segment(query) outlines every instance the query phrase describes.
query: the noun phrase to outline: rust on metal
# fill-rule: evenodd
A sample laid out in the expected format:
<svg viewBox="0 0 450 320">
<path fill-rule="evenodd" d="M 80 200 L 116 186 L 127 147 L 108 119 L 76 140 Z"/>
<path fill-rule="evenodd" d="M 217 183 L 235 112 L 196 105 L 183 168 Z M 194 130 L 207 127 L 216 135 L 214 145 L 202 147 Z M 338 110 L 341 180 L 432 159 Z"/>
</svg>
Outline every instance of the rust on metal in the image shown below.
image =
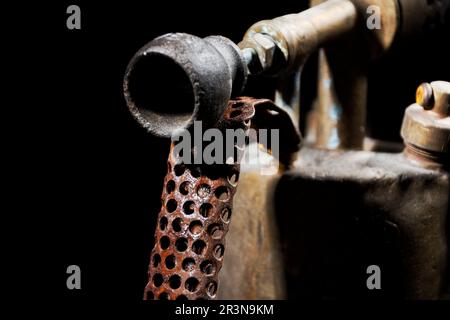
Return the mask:
<svg viewBox="0 0 450 320">
<path fill-rule="evenodd" d="M 151 254 L 148 275 L 148 281 L 144 294 L 144 300 L 157 299 L 174 300 L 190 299 L 216 299 L 218 286 L 218 274 L 222 266 L 226 246 L 225 239 L 233 212 L 233 199 L 238 183 L 240 171 L 240 162 L 246 142 L 237 140 L 234 145 L 236 152 L 232 163 L 224 160 L 223 164 L 183 164 L 180 155 L 174 152 L 176 143 L 172 142 L 168 161 L 168 171 L 165 179 L 161 198 L 162 204 L 155 233 L 155 244 Z M 247 135 L 250 128 L 280 128 L 280 162 L 287 166 L 300 145 L 300 136 L 288 113 L 268 99 L 256 99 L 248 97 L 242 97 L 229 101 L 222 118 L 215 127 L 222 131 L 229 129 L 242 129 Z M 270 150 L 270 145 L 264 146 Z"/>
<path fill-rule="evenodd" d="M 247 77 L 247 69 L 241 50 L 229 39 L 219 36 L 210 36 L 203 39 L 193 35 L 182 33 L 169 33 L 156 38 L 145 45 L 131 59 L 125 73 L 123 87 L 125 100 L 131 113 L 138 122 L 152 134 L 164 137 L 170 137 L 174 131 L 191 127 L 194 121 L 201 120 L 205 126 L 212 127 L 220 120 L 229 99 L 239 94 L 245 85 Z M 167 108 L 165 97 L 171 96 L 172 104 L 171 108 Z"/>
<path fill-rule="evenodd" d="M 148 283 L 145 288 L 144 299 L 177 300 L 190 299 L 216 299 L 218 284 L 218 273 L 222 266 L 226 245 L 225 240 L 233 210 L 232 202 L 236 189 L 239 176 L 239 158 L 236 158 L 233 164 L 211 165 L 198 165 L 182 163 L 179 155 L 173 153 L 176 144 L 172 142 L 168 163 L 168 171 L 164 181 L 164 187 L 162 193 L 162 207 L 158 217 L 157 228 L 155 232 L 155 244 L 151 254 L 148 276 Z M 229 101 L 222 120 L 216 125 L 220 130 L 232 128 L 236 129 L 240 128 L 246 131 L 250 128 L 250 122 L 255 112 L 251 99 Z M 235 145 L 236 148 L 242 149 L 244 145 Z"/>
</svg>

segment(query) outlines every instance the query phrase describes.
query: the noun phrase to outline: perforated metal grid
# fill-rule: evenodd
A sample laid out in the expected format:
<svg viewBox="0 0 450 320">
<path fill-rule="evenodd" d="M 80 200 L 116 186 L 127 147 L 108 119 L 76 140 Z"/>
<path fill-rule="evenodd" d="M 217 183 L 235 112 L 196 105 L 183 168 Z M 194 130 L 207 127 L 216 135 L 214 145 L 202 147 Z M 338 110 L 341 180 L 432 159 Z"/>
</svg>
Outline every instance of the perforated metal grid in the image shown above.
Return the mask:
<svg viewBox="0 0 450 320">
<path fill-rule="evenodd" d="M 162 207 L 158 217 L 158 221 L 155 233 L 155 244 L 150 257 L 148 280 L 144 293 L 144 299 L 178 300 L 189 299 L 213 299 L 217 297 L 218 281 L 218 273 L 222 266 L 226 246 L 225 239 L 233 212 L 232 202 L 236 189 L 239 177 L 239 162 L 244 145 L 235 145 L 237 155 L 232 164 L 195 165 L 182 163 L 180 156 L 173 153 L 176 144 L 172 143 L 168 163 L 168 170 L 164 183 L 164 188 L 162 192 Z M 222 119 L 217 125 L 218 130 L 235 129 L 241 128 L 247 133 L 250 126 L 251 119 L 255 112 L 251 99 L 247 98 L 230 101 Z"/>
</svg>

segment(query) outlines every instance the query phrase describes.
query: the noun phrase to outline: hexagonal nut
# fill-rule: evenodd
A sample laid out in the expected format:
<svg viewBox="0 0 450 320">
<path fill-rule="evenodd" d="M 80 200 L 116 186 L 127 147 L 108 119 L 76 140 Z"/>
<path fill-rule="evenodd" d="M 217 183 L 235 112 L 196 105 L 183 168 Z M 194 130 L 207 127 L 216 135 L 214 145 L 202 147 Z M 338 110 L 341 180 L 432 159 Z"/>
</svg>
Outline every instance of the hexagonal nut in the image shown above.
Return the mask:
<svg viewBox="0 0 450 320">
<path fill-rule="evenodd" d="M 274 62 L 275 55 L 278 48 L 276 44 L 272 38 L 268 35 L 260 33 L 250 33 L 245 36 L 243 40 L 239 45 L 240 48 L 247 51 L 252 50 L 253 56 L 249 61 L 248 66 L 250 73 L 254 74 L 258 74 L 263 72 L 269 70 Z"/>
<path fill-rule="evenodd" d="M 255 48 L 262 63 L 264 70 L 268 69 L 272 65 L 274 58 L 275 52 L 277 48 L 276 44 L 270 36 L 260 33 L 255 33 L 252 37 L 256 44 L 256 48 Z"/>
</svg>

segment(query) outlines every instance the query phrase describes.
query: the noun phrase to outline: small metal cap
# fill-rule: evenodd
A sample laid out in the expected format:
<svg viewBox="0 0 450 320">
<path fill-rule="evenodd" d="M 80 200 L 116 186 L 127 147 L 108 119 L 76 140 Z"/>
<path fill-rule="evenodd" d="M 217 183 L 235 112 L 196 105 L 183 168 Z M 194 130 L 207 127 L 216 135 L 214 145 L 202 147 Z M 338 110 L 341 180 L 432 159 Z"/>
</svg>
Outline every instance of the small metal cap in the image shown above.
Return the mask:
<svg viewBox="0 0 450 320">
<path fill-rule="evenodd" d="M 411 105 L 406 109 L 401 130 L 401 134 L 407 147 L 411 147 L 419 154 L 430 159 L 437 159 L 444 158 L 448 159 L 450 139 L 450 82 L 439 81 L 421 84 L 418 88 L 416 94 L 416 103 Z"/>
<path fill-rule="evenodd" d="M 416 93 L 416 103 L 420 105 L 425 109 L 428 110 L 432 108 L 434 103 L 433 94 L 433 90 L 430 84 L 428 83 L 423 83 L 417 88 Z"/>
</svg>

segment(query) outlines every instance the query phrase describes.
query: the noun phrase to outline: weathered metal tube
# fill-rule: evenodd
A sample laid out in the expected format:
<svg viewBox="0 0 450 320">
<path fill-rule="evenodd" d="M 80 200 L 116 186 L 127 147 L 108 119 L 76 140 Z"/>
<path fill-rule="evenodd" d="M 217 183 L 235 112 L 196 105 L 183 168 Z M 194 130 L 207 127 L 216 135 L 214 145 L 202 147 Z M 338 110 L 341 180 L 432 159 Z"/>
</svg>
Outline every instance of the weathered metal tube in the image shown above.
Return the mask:
<svg viewBox="0 0 450 320">
<path fill-rule="evenodd" d="M 253 48 L 264 65 L 262 69 L 271 73 L 277 73 L 280 71 L 298 69 L 299 66 L 304 63 L 308 56 L 320 47 L 353 29 L 357 21 L 357 11 L 353 3 L 348 0 L 330 0 L 299 13 L 286 15 L 269 20 L 260 21 L 249 28 L 239 46 L 243 49 L 248 48 Z M 259 40 L 261 34 L 269 36 L 277 47 L 282 53 L 278 58 L 273 60 L 267 58 L 265 50 L 267 47 Z"/>
<path fill-rule="evenodd" d="M 221 118 L 230 98 L 238 94 L 244 86 L 247 75 L 247 69 L 240 50 L 232 41 L 220 36 L 213 36 L 202 39 L 192 35 L 181 33 L 175 33 L 161 36 L 148 43 L 135 54 L 127 67 L 124 79 L 124 93 L 127 104 L 131 112 L 141 125 L 154 135 L 169 137 L 179 130 L 189 128 L 195 120 L 202 120 L 204 127 L 213 127 Z M 167 96 L 171 97 L 172 105 L 167 105 Z"/>
</svg>

